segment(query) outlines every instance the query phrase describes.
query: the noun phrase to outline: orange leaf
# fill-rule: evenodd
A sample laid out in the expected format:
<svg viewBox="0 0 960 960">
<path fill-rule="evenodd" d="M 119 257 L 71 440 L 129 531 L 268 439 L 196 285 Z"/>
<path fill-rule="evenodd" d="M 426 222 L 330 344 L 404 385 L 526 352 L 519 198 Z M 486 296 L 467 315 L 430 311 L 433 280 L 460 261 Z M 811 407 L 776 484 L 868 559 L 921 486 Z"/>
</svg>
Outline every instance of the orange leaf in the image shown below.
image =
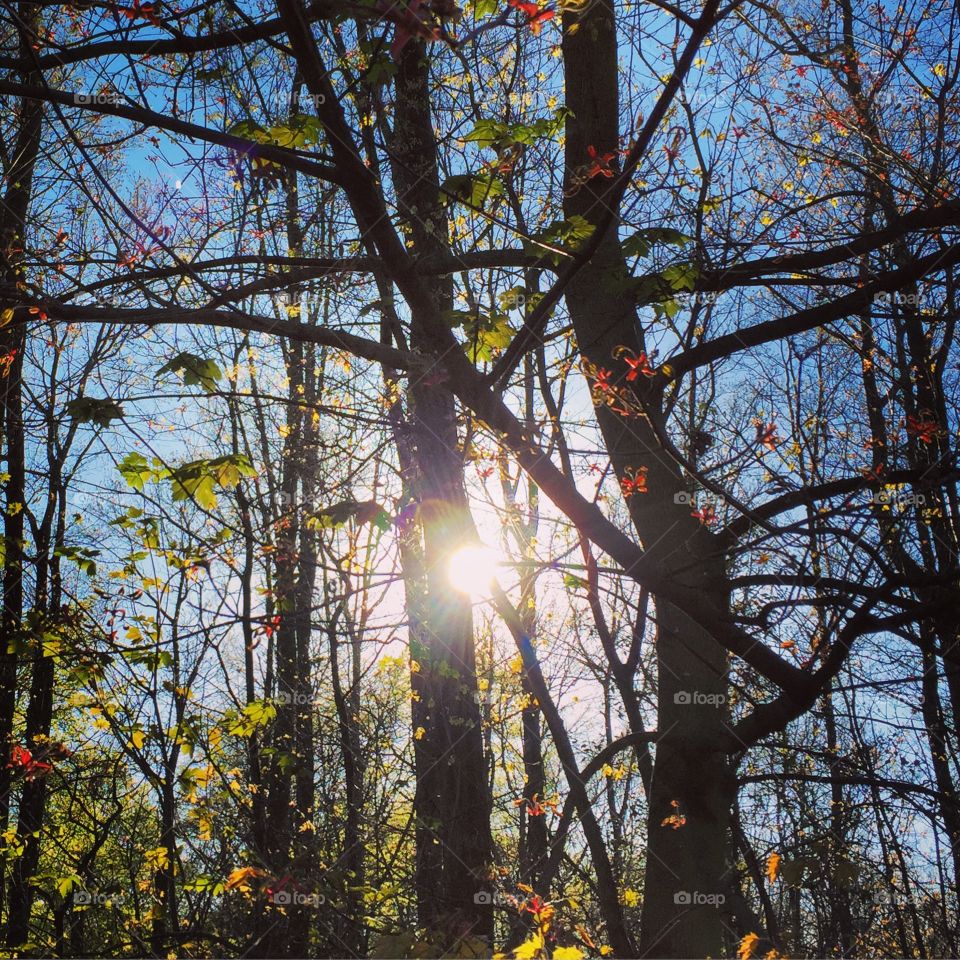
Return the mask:
<svg viewBox="0 0 960 960">
<path fill-rule="evenodd" d="M 740 942 L 738 950 L 738 956 L 739 960 L 748 960 L 754 955 L 754 951 L 760 939 L 756 933 L 748 933 Z"/>
<path fill-rule="evenodd" d="M 266 876 L 266 872 L 254 867 L 247 866 L 234 869 L 230 874 L 223 889 L 228 890 L 238 889 L 242 892 L 248 892 L 250 888 L 249 880 Z"/>
</svg>

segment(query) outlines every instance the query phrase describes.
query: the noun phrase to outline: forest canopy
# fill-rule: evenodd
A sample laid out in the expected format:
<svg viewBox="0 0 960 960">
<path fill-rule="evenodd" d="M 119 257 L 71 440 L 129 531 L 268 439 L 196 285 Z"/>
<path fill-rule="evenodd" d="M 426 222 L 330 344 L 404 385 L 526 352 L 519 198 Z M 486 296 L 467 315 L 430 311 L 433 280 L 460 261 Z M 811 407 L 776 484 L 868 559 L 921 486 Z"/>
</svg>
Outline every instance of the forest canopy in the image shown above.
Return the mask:
<svg viewBox="0 0 960 960">
<path fill-rule="evenodd" d="M 960 954 L 960 525 L 958 279 L 960 260 L 960 13 L 946 0 L 870 4 L 852 0 L 215 0 L 198 3 L 3 2 L 0 17 L 0 560 L 0 954 L 13 957 L 495 957 L 525 960 L 624 958 L 950 957 Z"/>
</svg>

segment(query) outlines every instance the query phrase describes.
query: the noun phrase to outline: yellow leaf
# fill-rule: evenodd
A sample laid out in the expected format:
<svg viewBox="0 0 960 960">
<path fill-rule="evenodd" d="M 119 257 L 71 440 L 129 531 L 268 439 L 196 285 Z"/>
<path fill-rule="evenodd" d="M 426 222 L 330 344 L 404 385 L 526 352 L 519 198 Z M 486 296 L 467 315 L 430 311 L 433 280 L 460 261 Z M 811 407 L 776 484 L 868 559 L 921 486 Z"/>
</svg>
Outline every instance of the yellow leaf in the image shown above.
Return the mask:
<svg viewBox="0 0 960 960">
<path fill-rule="evenodd" d="M 139 730 L 135 730 L 131 735 L 131 741 L 135 748 L 139 749 L 143 747 L 145 742 L 145 734 Z"/>
<path fill-rule="evenodd" d="M 774 852 L 770 854 L 767 863 L 767 868 L 766 873 L 768 878 L 771 883 L 775 882 L 778 878 L 780 866 L 782 858 L 778 853 Z"/>
<path fill-rule="evenodd" d="M 147 866 L 155 870 L 161 870 L 167 867 L 170 862 L 168 849 L 164 845 L 153 849 L 149 849 L 144 852 Z"/>
<path fill-rule="evenodd" d="M 749 960 L 753 955 L 760 938 L 756 933 L 749 933 L 739 942 L 738 955 L 739 960 Z"/>
<path fill-rule="evenodd" d="M 212 814 L 207 811 L 202 811 L 198 816 L 197 820 L 198 828 L 198 835 L 201 840 L 208 841 L 212 839 L 212 825 L 213 821 Z"/>
<path fill-rule="evenodd" d="M 937 63 L 933 68 L 933 72 L 937 77 L 942 78 L 946 76 L 946 66 L 942 63 Z"/>
<path fill-rule="evenodd" d="M 624 904 L 629 907 L 636 907 L 639 902 L 639 896 L 638 892 L 632 889 L 624 890 L 623 899 Z"/>
<path fill-rule="evenodd" d="M 554 960 L 580 960 L 584 957 L 584 953 L 579 949 L 575 947 L 556 947 L 553 951 L 553 956 Z"/>
<path fill-rule="evenodd" d="M 534 960 L 540 953 L 543 947 L 543 936 L 539 933 L 535 933 L 529 940 L 514 949 L 514 956 L 515 960 Z"/>
</svg>

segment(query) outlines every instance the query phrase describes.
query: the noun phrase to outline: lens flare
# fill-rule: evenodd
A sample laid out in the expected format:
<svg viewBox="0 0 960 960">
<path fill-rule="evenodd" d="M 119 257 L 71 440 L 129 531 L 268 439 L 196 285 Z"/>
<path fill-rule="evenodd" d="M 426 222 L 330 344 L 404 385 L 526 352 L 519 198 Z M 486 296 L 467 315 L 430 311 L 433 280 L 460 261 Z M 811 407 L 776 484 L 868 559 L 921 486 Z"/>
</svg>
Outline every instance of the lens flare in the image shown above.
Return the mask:
<svg viewBox="0 0 960 960">
<path fill-rule="evenodd" d="M 475 598 L 489 596 L 491 585 L 501 565 L 500 557 L 494 550 L 479 544 L 471 544 L 458 549 L 450 556 L 448 570 L 449 580 L 454 588 Z"/>
</svg>

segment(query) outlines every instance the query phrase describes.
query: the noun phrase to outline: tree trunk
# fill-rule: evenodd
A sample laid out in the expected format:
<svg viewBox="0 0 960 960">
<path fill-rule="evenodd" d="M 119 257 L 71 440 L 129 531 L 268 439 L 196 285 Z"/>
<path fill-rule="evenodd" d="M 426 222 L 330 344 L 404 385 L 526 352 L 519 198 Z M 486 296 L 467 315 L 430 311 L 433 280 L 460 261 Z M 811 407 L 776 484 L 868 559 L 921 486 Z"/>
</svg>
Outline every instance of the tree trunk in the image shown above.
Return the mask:
<svg viewBox="0 0 960 960">
<path fill-rule="evenodd" d="M 727 835 L 735 782 L 720 744 L 726 727 L 727 657 L 723 648 L 703 629 L 672 605 L 657 601 L 658 739 L 649 801 L 647 855 L 639 954 L 666 958 L 719 956 L 724 950 L 724 916 L 718 904 L 725 889 Z M 694 519 L 679 470 L 664 449 L 650 420 L 663 427 L 656 388 L 642 376 L 633 393 L 648 415 L 626 419 L 605 406 L 597 406 L 598 422 L 617 477 L 625 478 L 627 469 L 646 469 L 649 491 L 627 498 L 632 520 L 642 544 L 674 583 L 709 594 L 718 609 L 726 609 L 723 554 L 711 534 Z M 606 209 L 598 189 L 610 182 L 602 176 L 586 177 L 591 148 L 599 155 L 619 152 L 617 44 L 612 6 L 599 1 L 580 17 L 577 31 L 565 29 L 563 44 L 567 104 L 573 115 L 567 122 L 565 214 L 597 223 Z M 598 368 L 613 369 L 615 382 L 627 368 L 614 356 L 623 346 L 637 354 L 645 348 L 635 307 L 616 288 L 627 272 L 615 220 L 589 262 L 572 279 L 565 295 L 582 357 Z"/>
<path fill-rule="evenodd" d="M 18 106 L 20 122 L 5 180 L 8 185 L 0 214 L 0 356 L 10 359 L 0 380 L 0 429 L 3 433 L 6 480 L 3 537 L 5 552 L 3 564 L 3 604 L 0 622 L 0 832 L 8 829 L 12 775 L 7 763 L 12 745 L 17 692 L 18 643 L 24 608 L 24 517 L 26 493 L 25 439 L 22 403 L 23 356 L 26 343 L 25 326 L 13 326 L 5 313 L 19 305 L 19 293 L 23 283 L 21 261 L 34 172 L 39 151 L 43 110 L 40 101 L 22 100 Z M 34 52 L 31 43 L 40 21 L 38 5 L 21 3 L 18 10 L 20 56 L 28 63 Z M 23 896 L 18 904 L 17 936 L 25 925 L 23 921 Z M 5 900 L 3 878 L 0 874 L 0 913 Z M 34 72 L 24 76 L 28 83 L 39 80 Z M 8 925 L 8 942 L 13 933 Z"/>
<path fill-rule="evenodd" d="M 491 906 L 476 902 L 476 895 L 488 887 L 492 847 L 490 828 L 491 801 L 481 730 L 471 602 L 451 589 L 446 566 L 452 549 L 468 542 L 472 528 L 464 487 L 454 399 L 448 387 L 420 378 L 408 390 L 407 449 L 413 461 L 408 481 L 414 493 L 422 544 L 422 587 L 425 593 L 417 632 L 411 631 L 412 655 L 420 669 L 415 674 L 415 726 L 424 728 L 418 740 L 416 805 L 418 846 L 417 861 L 418 904 L 421 922 L 453 939 L 468 934 L 493 939 L 493 919 Z M 446 216 L 440 204 L 438 166 L 428 90 L 428 66 L 421 43 L 408 43 L 398 61 L 395 119 L 391 145 L 400 212 L 406 220 L 418 254 L 425 256 L 445 250 Z M 428 356 L 434 354 L 438 345 L 415 310 L 411 319 L 411 347 Z M 446 277 L 431 282 L 430 294 L 441 311 L 451 307 L 451 283 Z"/>
</svg>

